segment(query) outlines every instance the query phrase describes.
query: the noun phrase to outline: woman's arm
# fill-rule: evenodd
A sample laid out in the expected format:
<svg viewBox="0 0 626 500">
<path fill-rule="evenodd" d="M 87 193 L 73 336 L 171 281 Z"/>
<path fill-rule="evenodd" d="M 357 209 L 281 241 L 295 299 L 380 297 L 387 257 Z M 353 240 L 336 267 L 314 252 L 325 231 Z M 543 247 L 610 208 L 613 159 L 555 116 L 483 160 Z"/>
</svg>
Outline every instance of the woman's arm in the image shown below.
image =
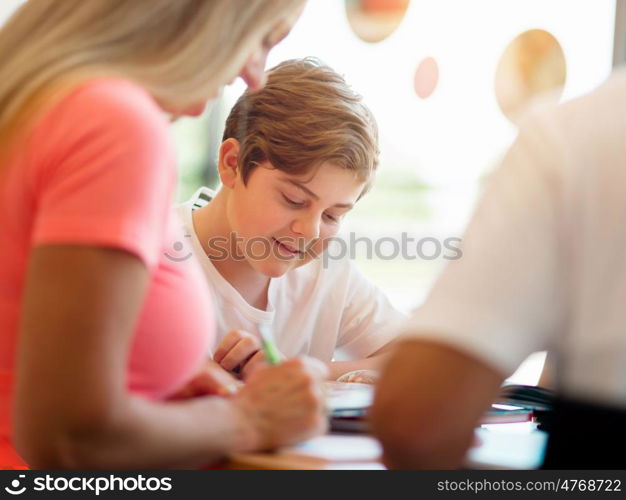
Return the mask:
<svg viewBox="0 0 626 500">
<path fill-rule="evenodd" d="M 149 275 L 141 260 L 119 250 L 76 246 L 47 245 L 35 248 L 31 255 L 25 290 L 16 371 L 13 435 L 17 449 L 31 466 L 46 468 L 77 467 L 83 468 L 194 467 L 205 465 L 231 452 L 281 444 L 306 437 L 323 430 L 321 396 L 317 387 L 318 368 L 300 360 L 270 369 L 245 391 L 232 399 L 204 397 L 186 401 L 159 403 L 129 394 L 126 388 L 126 365 L 134 327 L 148 285 Z M 299 413 L 284 408 L 299 405 Z"/>
</svg>

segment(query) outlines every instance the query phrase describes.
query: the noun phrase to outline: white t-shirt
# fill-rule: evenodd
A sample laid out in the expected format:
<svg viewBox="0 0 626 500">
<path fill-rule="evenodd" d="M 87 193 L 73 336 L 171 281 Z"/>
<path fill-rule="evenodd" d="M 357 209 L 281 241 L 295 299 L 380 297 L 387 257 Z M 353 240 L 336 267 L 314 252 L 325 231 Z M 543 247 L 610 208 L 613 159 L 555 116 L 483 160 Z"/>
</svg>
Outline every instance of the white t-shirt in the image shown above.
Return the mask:
<svg viewBox="0 0 626 500">
<path fill-rule="evenodd" d="M 337 260 L 329 259 L 326 267 L 323 260 L 318 258 L 277 278 L 272 278 L 269 285 L 267 311 L 252 307 L 228 281 L 224 279 L 204 252 L 193 228 L 192 210 L 206 204 L 215 194 L 207 188 L 201 188 L 190 201 L 177 208 L 193 252 L 199 260 L 213 291 L 217 324 L 217 343 L 231 330 L 238 329 L 256 333 L 259 322 L 272 325 L 277 347 L 287 357 L 308 355 L 326 362 L 332 360 L 336 349 L 341 349 L 351 360 L 365 358 L 380 349 L 396 336 L 399 325 L 407 318 L 392 306 L 384 294 L 361 274 L 348 258 Z"/>
<path fill-rule="evenodd" d="M 548 350 L 555 353 L 557 378 L 565 395 L 626 407 L 626 73 L 621 71 L 596 91 L 551 110 L 533 114 L 521 128 L 518 138 L 493 176 L 468 228 L 461 247 L 463 257 L 448 264 L 425 302 L 408 323 L 409 335 L 438 340 L 466 351 L 508 375 L 533 351 Z"/>
</svg>

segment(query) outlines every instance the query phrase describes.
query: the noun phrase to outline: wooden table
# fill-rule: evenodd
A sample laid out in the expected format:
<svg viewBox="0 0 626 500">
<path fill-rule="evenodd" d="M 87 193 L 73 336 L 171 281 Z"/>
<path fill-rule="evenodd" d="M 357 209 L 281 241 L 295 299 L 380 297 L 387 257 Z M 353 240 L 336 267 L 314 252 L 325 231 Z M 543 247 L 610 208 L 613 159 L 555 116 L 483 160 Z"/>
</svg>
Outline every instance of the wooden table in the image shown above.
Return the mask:
<svg viewBox="0 0 626 500">
<path fill-rule="evenodd" d="M 225 467 L 236 469 L 257 469 L 274 470 L 278 469 L 353 470 L 381 470 L 385 469 L 380 460 L 382 449 L 378 441 L 371 436 L 352 434 L 337 434 L 333 433 L 318 437 L 298 445 L 281 449 L 271 453 L 251 453 L 232 455 Z M 548 436 L 544 432 L 536 430 L 536 424 L 524 423 L 488 425 L 481 426 L 477 431 L 479 445 L 469 450 L 465 463 L 465 468 L 478 469 L 537 469 L 541 464 Z"/>
</svg>

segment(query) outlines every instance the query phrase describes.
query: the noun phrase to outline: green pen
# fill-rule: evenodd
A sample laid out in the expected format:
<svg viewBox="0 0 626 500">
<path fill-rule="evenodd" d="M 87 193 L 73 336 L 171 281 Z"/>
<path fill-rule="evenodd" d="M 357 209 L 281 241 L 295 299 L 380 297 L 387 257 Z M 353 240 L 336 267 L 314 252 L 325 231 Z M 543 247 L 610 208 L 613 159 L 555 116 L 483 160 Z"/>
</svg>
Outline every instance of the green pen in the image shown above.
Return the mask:
<svg viewBox="0 0 626 500">
<path fill-rule="evenodd" d="M 267 362 L 271 365 L 279 364 L 281 360 L 281 356 L 275 344 L 274 337 L 272 331 L 268 325 L 264 323 L 259 323 L 257 326 L 261 339 L 262 346 L 264 351 Z"/>
</svg>

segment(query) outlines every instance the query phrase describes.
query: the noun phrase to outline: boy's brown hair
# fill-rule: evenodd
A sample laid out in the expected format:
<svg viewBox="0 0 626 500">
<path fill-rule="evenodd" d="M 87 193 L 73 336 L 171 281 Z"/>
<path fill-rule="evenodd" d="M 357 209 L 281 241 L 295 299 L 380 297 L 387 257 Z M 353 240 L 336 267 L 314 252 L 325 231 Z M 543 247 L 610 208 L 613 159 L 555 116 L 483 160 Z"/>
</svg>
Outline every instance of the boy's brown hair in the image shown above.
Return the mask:
<svg viewBox="0 0 626 500">
<path fill-rule="evenodd" d="M 371 112 L 362 102 L 362 98 L 351 89 L 339 74 L 315 58 L 307 58 L 285 61 L 268 71 L 266 85 L 262 90 L 252 93 L 247 91 L 239 98 L 227 118 L 223 139 L 235 138 L 240 144 L 238 163 L 244 184 L 254 168 L 264 161 L 269 161 L 276 169 L 292 174 L 303 174 L 327 162 L 355 172 L 356 177 L 369 185 L 378 164 L 378 135 L 376 122 Z"/>
</svg>

